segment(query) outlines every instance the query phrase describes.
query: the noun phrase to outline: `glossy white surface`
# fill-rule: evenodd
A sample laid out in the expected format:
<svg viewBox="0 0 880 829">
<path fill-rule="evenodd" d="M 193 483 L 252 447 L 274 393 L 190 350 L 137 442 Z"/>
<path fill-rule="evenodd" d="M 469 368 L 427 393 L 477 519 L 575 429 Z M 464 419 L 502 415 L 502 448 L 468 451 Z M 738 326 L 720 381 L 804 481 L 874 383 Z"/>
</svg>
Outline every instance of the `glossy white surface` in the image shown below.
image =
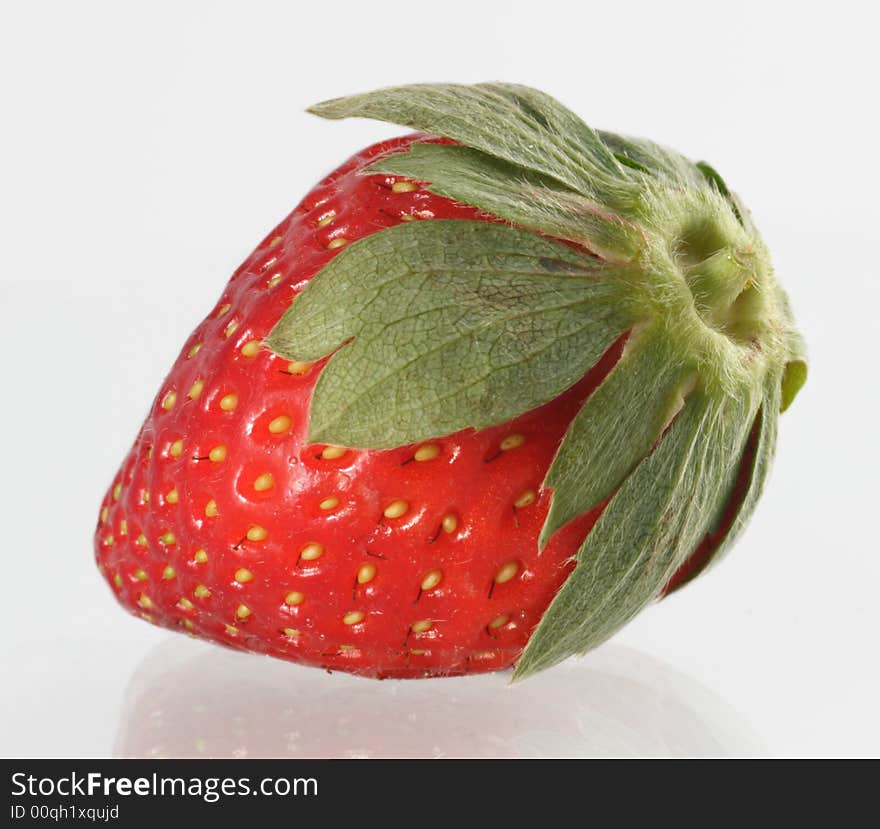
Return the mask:
<svg viewBox="0 0 880 829">
<path fill-rule="evenodd" d="M 540 4 L 449 2 L 405 8 L 347 3 L 155 3 L 141 13 L 116 3 L 14 4 L 0 20 L 0 75 L 3 91 L 0 305 L 3 314 L 0 425 L 3 614 L 0 753 L 5 756 L 191 755 L 558 756 L 877 755 L 880 751 L 876 520 L 877 474 L 878 202 L 875 26 L 864 3 L 837 2 L 830 11 L 741 3 L 713 12 L 703 3 L 628 4 L 620 10 L 549 1 Z M 324 123 L 303 114 L 303 107 L 322 98 L 402 81 L 512 79 L 545 88 L 595 125 L 651 137 L 713 162 L 754 211 L 811 347 L 811 379 L 782 424 L 778 460 L 768 491 L 747 534 L 724 564 L 679 595 L 649 610 L 600 651 L 516 687 L 497 676 L 423 683 L 369 683 L 223 651 L 152 628 L 119 612 L 92 565 L 91 533 L 102 491 L 128 447 L 158 384 L 187 334 L 209 307 L 236 265 L 321 175 L 361 146 L 397 130 L 368 122 Z"/>
<path fill-rule="evenodd" d="M 753 755 L 764 748 L 744 717 L 694 680 L 634 650 L 612 644 L 596 652 L 588 664 L 571 662 L 516 688 L 501 674 L 446 680 L 376 682 L 283 664 L 276 660 L 218 649 L 205 644 L 195 648 L 176 638 L 148 652 L 128 686 L 114 746 L 114 757 L 447 757 L 659 757 Z"/>
</svg>

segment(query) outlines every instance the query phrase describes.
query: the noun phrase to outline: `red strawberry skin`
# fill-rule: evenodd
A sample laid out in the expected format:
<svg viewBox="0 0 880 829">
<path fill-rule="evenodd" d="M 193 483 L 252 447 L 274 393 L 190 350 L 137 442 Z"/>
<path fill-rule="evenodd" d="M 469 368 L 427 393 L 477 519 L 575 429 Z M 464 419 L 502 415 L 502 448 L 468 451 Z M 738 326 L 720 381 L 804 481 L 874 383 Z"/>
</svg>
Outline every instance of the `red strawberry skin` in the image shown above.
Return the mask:
<svg viewBox="0 0 880 829">
<path fill-rule="evenodd" d="M 540 485 L 571 419 L 617 358 L 614 348 L 579 384 L 556 400 L 509 423 L 388 451 L 336 450 L 306 442 L 310 396 L 322 364 L 292 365 L 260 345 L 299 291 L 345 245 L 402 221 L 437 218 L 492 219 L 393 176 L 359 175 L 370 162 L 425 136 L 408 136 L 371 146 L 324 179 L 234 273 L 216 306 L 188 340 L 154 401 L 148 417 L 103 502 L 95 537 L 96 561 L 121 605 L 151 622 L 232 647 L 372 677 L 415 677 L 471 673 L 506 668 L 516 661 L 538 621 L 571 570 L 573 556 L 598 515 L 598 508 L 562 529 L 539 556 L 537 541 L 550 501 Z"/>
</svg>

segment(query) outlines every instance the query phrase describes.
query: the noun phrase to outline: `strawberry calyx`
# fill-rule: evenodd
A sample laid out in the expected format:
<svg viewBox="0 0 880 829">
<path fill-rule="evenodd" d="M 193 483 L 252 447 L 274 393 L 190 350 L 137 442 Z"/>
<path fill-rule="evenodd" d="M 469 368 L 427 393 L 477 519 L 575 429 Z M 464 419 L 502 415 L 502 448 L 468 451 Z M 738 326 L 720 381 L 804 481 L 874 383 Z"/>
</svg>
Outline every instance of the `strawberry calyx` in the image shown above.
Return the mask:
<svg viewBox="0 0 880 829">
<path fill-rule="evenodd" d="M 599 644 L 656 597 L 706 538 L 712 536 L 711 559 L 727 550 L 755 506 L 775 448 L 777 414 L 790 403 L 807 376 L 803 345 L 763 243 L 747 211 L 714 169 L 649 142 L 593 130 L 554 99 L 530 88 L 506 84 L 403 86 L 319 104 L 310 111 L 327 118 L 369 117 L 401 124 L 456 143 L 418 142 L 373 164 L 364 173 L 415 179 L 439 195 L 484 211 L 503 221 L 438 220 L 406 223 L 365 237 L 337 254 L 299 295 L 267 338 L 268 347 L 287 359 L 311 361 L 331 355 L 318 380 L 311 403 L 309 437 L 314 442 L 378 450 L 496 425 L 553 400 L 575 384 L 622 335 L 627 341 L 618 363 L 573 419 L 543 482 L 553 497 L 538 545 L 578 516 L 611 499 L 577 553 L 577 565 L 538 624 L 515 671 L 518 678 Z M 739 474 L 745 450 L 755 453 L 751 475 L 744 486 Z M 738 508 L 732 517 L 728 506 L 736 489 Z"/>
</svg>

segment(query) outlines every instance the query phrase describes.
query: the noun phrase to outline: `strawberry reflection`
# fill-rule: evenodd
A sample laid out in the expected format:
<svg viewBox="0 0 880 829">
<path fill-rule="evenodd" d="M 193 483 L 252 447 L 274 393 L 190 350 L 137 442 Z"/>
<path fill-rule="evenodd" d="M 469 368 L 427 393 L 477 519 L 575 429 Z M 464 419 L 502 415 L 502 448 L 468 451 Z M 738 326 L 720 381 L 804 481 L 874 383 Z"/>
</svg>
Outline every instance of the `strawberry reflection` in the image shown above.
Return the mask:
<svg viewBox="0 0 880 829">
<path fill-rule="evenodd" d="M 149 652 L 130 682 L 114 753 L 118 757 L 384 758 L 455 757 L 614 757 L 751 756 L 762 753 L 762 745 L 736 711 L 690 677 L 636 651 L 610 645 L 511 687 L 508 674 L 489 674 L 452 679 L 382 682 L 294 666 L 264 657 L 228 651 L 175 637 Z"/>
</svg>

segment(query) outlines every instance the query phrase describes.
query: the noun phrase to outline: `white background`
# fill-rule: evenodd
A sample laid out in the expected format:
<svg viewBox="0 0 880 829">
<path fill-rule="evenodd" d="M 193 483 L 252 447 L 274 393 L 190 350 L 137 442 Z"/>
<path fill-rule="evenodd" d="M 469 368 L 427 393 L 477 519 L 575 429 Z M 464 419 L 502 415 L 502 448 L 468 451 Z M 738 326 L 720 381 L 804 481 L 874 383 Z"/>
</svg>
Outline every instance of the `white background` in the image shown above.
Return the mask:
<svg viewBox="0 0 880 829">
<path fill-rule="evenodd" d="M 868 20 L 869 3 L 487 3 L 442 1 L 430 3 L 260 2 L 236 3 L 5 3 L 0 21 L 0 194 L 2 353 L 0 396 L 0 509 L 2 513 L 0 751 L 5 756 L 144 754 L 623 754 L 877 755 L 880 751 L 878 636 L 877 449 L 878 213 L 876 21 Z M 503 676 L 434 683 L 367 683 L 222 651 L 151 627 L 119 611 L 92 565 L 91 534 L 100 498 L 186 335 L 211 306 L 232 270 L 317 179 L 362 146 L 400 130 L 369 122 L 323 122 L 302 113 L 308 103 L 398 82 L 492 80 L 525 82 L 554 94 L 595 126 L 650 137 L 713 163 L 753 209 L 810 345 L 810 380 L 782 422 L 776 471 L 749 531 L 723 565 L 673 599 L 650 609 L 598 652 L 524 685 L 507 688 Z"/>
</svg>

